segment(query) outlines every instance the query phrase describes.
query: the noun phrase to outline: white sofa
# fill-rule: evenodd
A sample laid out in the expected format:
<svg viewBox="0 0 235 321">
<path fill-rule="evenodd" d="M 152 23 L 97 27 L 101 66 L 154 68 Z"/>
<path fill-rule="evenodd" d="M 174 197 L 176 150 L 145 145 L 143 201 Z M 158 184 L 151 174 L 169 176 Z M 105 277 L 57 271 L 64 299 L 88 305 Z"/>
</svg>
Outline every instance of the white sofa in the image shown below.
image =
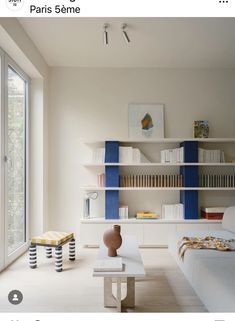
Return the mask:
<svg viewBox="0 0 235 321">
<path fill-rule="evenodd" d="M 235 251 L 224 252 L 220 251 L 203 249 L 201 250 L 190 249 L 186 250 L 183 260 L 179 258 L 178 253 L 177 243 L 180 238 L 184 236 L 205 236 L 209 235 L 229 239 L 235 239 L 235 206 L 227 209 L 224 215 L 222 224 L 223 230 L 217 231 L 203 231 L 178 233 L 169 239 L 169 249 L 182 271 L 209 312 L 235 312 Z"/>
</svg>

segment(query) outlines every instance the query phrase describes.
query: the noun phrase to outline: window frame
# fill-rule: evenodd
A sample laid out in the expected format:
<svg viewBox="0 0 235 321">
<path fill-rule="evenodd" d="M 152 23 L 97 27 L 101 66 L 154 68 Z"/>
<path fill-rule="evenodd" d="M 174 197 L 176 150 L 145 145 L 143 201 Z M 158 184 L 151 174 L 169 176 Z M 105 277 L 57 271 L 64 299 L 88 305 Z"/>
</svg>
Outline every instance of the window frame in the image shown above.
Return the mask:
<svg viewBox="0 0 235 321">
<path fill-rule="evenodd" d="M 3 191 L 4 208 L 2 216 L 4 216 L 4 264 L 3 268 L 7 267 L 11 263 L 15 260 L 27 250 L 29 245 L 29 106 L 29 78 L 20 67 L 16 64 L 14 60 L 9 57 L 5 52 L 4 55 L 4 78 L 3 85 L 4 87 L 2 92 L 4 97 L 2 116 L 4 119 L 4 124 L 2 140 L 3 150 L 3 170 L 4 174 Z M 25 169 L 24 167 L 25 173 L 25 225 L 24 227 L 25 231 L 25 242 L 18 248 L 14 251 L 8 255 L 8 224 L 7 203 L 8 199 L 7 186 L 7 162 L 5 156 L 7 156 L 8 140 L 8 134 L 7 136 L 8 128 L 7 126 L 8 122 L 8 69 L 9 67 L 13 69 L 25 82 L 25 136 Z"/>
<path fill-rule="evenodd" d="M 0 174 L 1 179 L 0 182 L 0 195 L 1 199 L 0 206 L 0 271 L 4 268 L 5 264 L 5 216 L 4 195 L 4 184 L 5 180 L 4 159 L 4 105 L 5 107 L 4 100 L 4 84 L 5 76 L 4 78 L 5 68 L 5 64 L 4 60 L 5 56 L 4 52 L 0 47 L 0 62 L 1 66 L 0 73 L 0 107 L 0 152 L 1 159 Z"/>
</svg>

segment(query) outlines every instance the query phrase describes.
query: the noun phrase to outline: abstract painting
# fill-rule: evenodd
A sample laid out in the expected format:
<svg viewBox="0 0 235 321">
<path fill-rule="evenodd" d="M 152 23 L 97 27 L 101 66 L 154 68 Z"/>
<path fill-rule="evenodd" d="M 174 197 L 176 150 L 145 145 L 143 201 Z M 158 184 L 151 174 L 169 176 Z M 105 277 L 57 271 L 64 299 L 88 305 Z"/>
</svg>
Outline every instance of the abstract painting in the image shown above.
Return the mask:
<svg viewBox="0 0 235 321">
<path fill-rule="evenodd" d="M 164 104 L 146 104 L 134 103 L 129 105 L 129 138 L 140 139 L 149 139 L 164 138 Z"/>
</svg>

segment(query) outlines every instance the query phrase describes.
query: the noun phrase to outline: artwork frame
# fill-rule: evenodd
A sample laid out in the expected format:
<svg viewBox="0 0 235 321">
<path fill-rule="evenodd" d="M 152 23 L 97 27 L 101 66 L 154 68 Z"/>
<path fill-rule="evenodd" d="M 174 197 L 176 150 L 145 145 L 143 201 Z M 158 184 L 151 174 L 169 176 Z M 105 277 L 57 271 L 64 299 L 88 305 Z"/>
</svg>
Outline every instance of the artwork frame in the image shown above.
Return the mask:
<svg viewBox="0 0 235 321">
<path fill-rule="evenodd" d="M 130 103 L 128 106 L 128 134 L 129 138 L 134 139 L 147 139 L 145 140 L 164 138 L 164 104 L 157 103 L 153 104 L 143 103 Z"/>
<path fill-rule="evenodd" d="M 209 138 L 209 121 L 207 120 L 198 120 L 194 121 L 194 127 L 193 132 L 194 138 Z"/>
</svg>

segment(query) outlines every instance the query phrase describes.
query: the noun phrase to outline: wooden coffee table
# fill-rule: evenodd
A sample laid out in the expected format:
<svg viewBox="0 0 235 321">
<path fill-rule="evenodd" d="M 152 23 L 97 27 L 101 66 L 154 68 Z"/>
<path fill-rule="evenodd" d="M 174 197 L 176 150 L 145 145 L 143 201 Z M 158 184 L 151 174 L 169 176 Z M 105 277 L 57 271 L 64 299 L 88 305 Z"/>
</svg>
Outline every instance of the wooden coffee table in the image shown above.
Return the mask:
<svg viewBox="0 0 235 321">
<path fill-rule="evenodd" d="M 93 272 L 94 277 L 104 277 L 104 307 L 116 307 L 118 312 L 121 312 L 122 307 L 135 307 L 135 277 L 145 277 L 145 271 L 142 260 L 139 250 L 137 240 L 135 236 L 122 236 L 122 246 L 117 250 L 118 256 L 122 258 L 123 267 L 123 271 L 119 272 Z M 108 250 L 103 243 L 101 246 L 96 260 L 105 260 L 109 259 L 108 254 L 107 256 Z M 121 300 L 121 283 L 126 281 L 127 285 L 127 294 L 125 299 Z M 117 290 L 116 297 L 112 294 L 112 283 L 116 282 L 117 286 Z"/>
</svg>

